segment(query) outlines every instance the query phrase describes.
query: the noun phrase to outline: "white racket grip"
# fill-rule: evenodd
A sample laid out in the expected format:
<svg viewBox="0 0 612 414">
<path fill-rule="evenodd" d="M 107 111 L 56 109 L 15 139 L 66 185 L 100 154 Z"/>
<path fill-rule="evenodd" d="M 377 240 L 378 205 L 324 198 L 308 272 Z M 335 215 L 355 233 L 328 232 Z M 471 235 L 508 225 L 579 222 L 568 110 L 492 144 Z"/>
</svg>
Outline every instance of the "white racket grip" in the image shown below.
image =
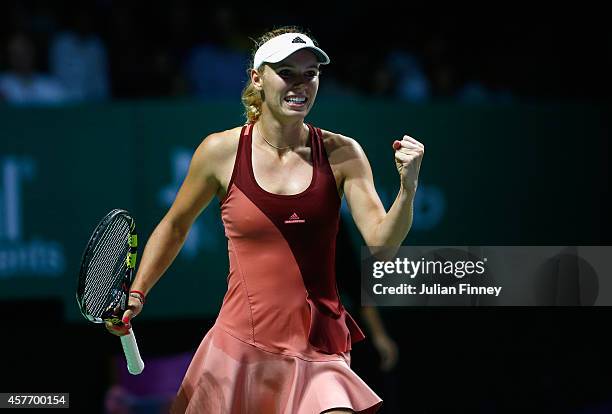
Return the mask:
<svg viewBox="0 0 612 414">
<path fill-rule="evenodd" d="M 144 363 L 141 357 L 139 352 L 138 347 L 134 333 L 132 329 L 130 329 L 129 333 L 120 337 L 122 345 L 127 362 L 128 371 L 133 375 L 138 375 L 143 371 L 144 367 Z"/>
</svg>

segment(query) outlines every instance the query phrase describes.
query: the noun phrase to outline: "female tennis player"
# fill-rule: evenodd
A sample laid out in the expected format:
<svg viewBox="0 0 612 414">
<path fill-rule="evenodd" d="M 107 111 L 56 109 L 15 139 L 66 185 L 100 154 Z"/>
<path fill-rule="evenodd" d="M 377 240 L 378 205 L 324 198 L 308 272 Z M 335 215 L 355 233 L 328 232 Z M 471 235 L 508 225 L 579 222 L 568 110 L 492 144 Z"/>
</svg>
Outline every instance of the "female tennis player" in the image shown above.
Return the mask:
<svg viewBox="0 0 612 414">
<path fill-rule="evenodd" d="M 328 55 L 297 27 L 284 27 L 264 34 L 256 44 L 248 81 L 242 95 L 247 121 L 245 125 L 209 135 L 195 151 L 186 177 L 172 206 L 149 238 L 133 285 L 128 309 L 123 316 L 124 326 L 107 328 L 120 336 L 141 310 L 145 297 L 177 255 L 194 220 L 216 195 L 220 201 L 222 219 L 228 241 L 229 263 L 228 289 L 215 324 L 203 339 L 187 371 L 172 409 L 173 413 L 375 413 L 383 402 L 350 368 L 351 344 L 364 339 L 364 334 L 341 304 L 338 296 L 334 270 L 336 237 L 342 196 L 346 197 L 354 220 L 366 243 L 372 246 L 400 246 L 412 224 L 412 209 L 424 147 L 414 138 L 407 136 L 393 142 L 395 162 L 400 178 L 399 192 L 391 208 L 386 212 L 375 190 L 371 168 L 362 148 L 354 139 L 306 124 L 305 118 L 314 104 L 319 84 L 319 67 L 330 62 Z"/>
</svg>

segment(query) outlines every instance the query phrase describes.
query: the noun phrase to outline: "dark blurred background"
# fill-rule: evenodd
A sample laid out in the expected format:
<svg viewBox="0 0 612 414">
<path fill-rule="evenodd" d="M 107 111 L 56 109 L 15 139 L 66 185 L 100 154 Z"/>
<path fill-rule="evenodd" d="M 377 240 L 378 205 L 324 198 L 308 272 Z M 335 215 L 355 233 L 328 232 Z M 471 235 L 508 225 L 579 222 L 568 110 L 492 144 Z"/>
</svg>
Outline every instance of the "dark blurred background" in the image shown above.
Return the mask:
<svg viewBox="0 0 612 414">
<path fill-rule="evenodd" d="M 162 412 L 190 357 L 215 318 L 223 296 L 227 273 L 226 245 L 215 201 L 198 221 L 179 257 L 148 299 L 147 308 L 134 324 L 147 368 L 141 378 L 126 378 L 118 339 L 81 319 L 74 298 L 80 254 L 97 220 L 113 207 L 127 208 L 135 214 L 142 244 L 166 211 L 187 168 L 191 152 L 207 134 L 243 123 L 239 99 L 254 38 L 274 27 L 293 24 L 307 28 L 333 61 L 323 69 L 319 96 L 308 122 L 357 138 L 368 154 L 382 201 L 388 208 L 398 187 L 390 150 L 392 140 L 408 132 L 427 146 L 415 207 L 415 220 L 406 245 L 610 245 L 609 160 L 612 35 L 603 12 L 549 9 L 510 10 L 509 3 L 455 13 L 418 3 L 403 6 L 384 2 L 367 8 L 342 0 L 320 8 L 308 3 L 290 4 L 287 10 L 257 3 L 250 8 L 183 0 L 154 6 L 149 3 L 102 0 L 89 2 L 8 1 L 0 3 L 0 216 L 0 310 L 5 317 L 2 345 L 4 359 L 0 392 L 70 392 L 73 411 L 77 412 Z M 510 308 L 379 308 L 388 335 L 398 345 L 399 359 L 392 371 L 379 370 L 380 356 L 359 303 L 357 286 L 360 239 L 345 207 L 343 233 L 339 248 L 339 285 L 345 304 L 365 329 L 369 339 L 353 346 L 352 367 L 385 401 L 382 413 L 497 413 L 501 412 L 612 413 L 611 343 L 607 332 L 611 314 L 609 306 L 586 307 L 566 306 Z M 599 275 L 602 286 L 611 275 Z"/>
<path fill-rule="evenodd" d="M 433 12 L 417 1 L 403 6 L 383 2 L 376 7 L 356 7 L 352 2 L 332 2 L 323 9 L 305 5 L 295 8 L 269 7 L 250 10 L 235 6 L 185 0 L 153 7 L 141 1 L 123 3 L 106 0 L 84 2 L 8 1 L 2 3 L 0 18 L 0 69 L 7 74 L 28 70 L 58 81 L 58 100 L 99 100 L 156 97 L 214 96 L 205 93 L 204 77 L 219 74 L 203 74 L 201 64 L 218 71 L 221 64 L 227 66 L 226 82 L 238 82 L 234 74 L 247 68 L 234 64 L 250 52 L 251 40 L 268 29 L 285 24 L 296 24 L 308 28 L 333 59 L 333 64 L 324 69 L 325 84 L 334 83 L 334 92 L 399 99 L 415 102 L 444 99 L 462 102 L 503 102 L 543 100 L 578 100 L 603 101 L 610 96 L 610 51 L 612 40 L 603 15 L 593 9 L 588 15 L 581 11 L 532 5 L 528 11 L 508 8 Z M 75 94 L 76 83 L 83 82 L 84 71 L 88 73 L 89 84 L 85 93 Z M 213 56 L 226 58 L 222 63 L 206 61 Z M 7 101 L 12 102 L 11 93 L 3 92 Z M 80 62 L 78 69 L 70 63 Z"/>
</svg>

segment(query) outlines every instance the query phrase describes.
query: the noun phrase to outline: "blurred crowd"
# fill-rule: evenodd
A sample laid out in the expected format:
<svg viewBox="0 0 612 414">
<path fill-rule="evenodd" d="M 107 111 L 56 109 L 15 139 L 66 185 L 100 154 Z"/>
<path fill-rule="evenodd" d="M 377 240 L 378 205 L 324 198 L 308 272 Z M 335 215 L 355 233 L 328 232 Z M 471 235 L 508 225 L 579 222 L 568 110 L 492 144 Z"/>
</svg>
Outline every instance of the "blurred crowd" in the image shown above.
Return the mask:
<svg viewBox="0 0 612 414">
<path fill-rule="evenodd" d="M 265 31 L 283 24 L 296 24 L 308 29 L 332 58 L 332 64 L 323 68 L 320 93 L 328 98 L 364 96 L 393 99 L 416 103 L 444 100 L 466 103 L 504 103 L 537 99 L 560 100 L 603 100 L 610 96 L 609 72 L 612 37 L 603 30 L 593 29 L 569 34 L 561 21 L 500 21 L 438 16 L 425 18 L 416 13 L 399 12 L 383 7 L 376 11 L 360 10 L 344 2 L 333 3 L 325 12 L 308 10 L 293 14 L 258 10 L 253 11 L 186 0 L 152 6 L 144 3 L 101 0 L 81 3 L 66 1 L 41 1 L 8 1 L 0 5 L 0 100 L 10 104 L 58 104 L 89 101 L 97 102 L 118 99 L 185 97 L 201 99 L 238 99 L 245 80 L 253 39 Z"/>
</svg>

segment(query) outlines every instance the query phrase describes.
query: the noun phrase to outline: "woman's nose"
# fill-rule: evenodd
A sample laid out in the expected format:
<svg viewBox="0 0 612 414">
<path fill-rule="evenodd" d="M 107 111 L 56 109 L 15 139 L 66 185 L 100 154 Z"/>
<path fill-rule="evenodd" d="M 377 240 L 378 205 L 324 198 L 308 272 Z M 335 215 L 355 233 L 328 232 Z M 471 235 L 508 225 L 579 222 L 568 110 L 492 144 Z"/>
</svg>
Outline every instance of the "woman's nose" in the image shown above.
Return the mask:
<svg viewBox="0 0 612 414">
<path fill-rule="evenodd" d="M 296 74 L 294 77 L 294 84 L 306 84 L 310 80 L 308 76 L 305 74 Z"/>
<path fill-rule="evenodd" d="M 306 83 L 305 82 L 305 77 L 302 75 L 296 75 L 294 79 L 294 85 L 298 85 Z"/>
</svg>

